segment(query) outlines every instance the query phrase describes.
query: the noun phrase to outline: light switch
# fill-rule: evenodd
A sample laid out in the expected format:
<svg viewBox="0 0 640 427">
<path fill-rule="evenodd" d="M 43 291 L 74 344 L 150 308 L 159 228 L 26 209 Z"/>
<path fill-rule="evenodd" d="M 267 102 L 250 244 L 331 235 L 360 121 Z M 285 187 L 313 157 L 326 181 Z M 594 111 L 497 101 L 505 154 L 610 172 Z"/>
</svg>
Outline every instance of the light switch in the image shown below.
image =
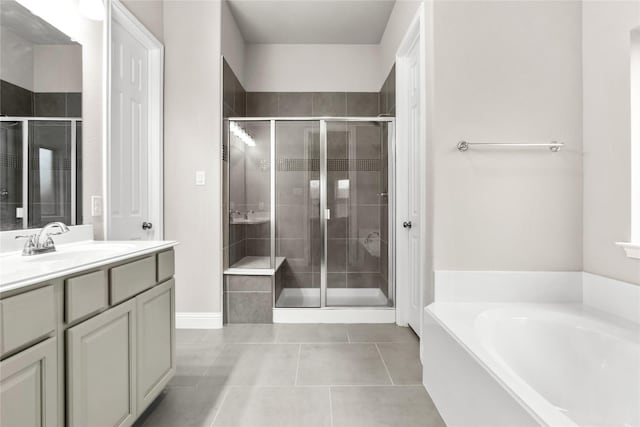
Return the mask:
<svg viewBox="0 0 640 427">
<path fill-rule="evenodd" d="M 200 186 L 204 186 L 205 184 L 205 171 L 196 171 L 195 176 L 195 185 Z"/>
<path fill-rule="evenodd" d="M 102 197 L 100 196 L 91 196 L 91 214 L 93 217 L 102 216 L 103 211 L 102 204 Z"/>
</svg>

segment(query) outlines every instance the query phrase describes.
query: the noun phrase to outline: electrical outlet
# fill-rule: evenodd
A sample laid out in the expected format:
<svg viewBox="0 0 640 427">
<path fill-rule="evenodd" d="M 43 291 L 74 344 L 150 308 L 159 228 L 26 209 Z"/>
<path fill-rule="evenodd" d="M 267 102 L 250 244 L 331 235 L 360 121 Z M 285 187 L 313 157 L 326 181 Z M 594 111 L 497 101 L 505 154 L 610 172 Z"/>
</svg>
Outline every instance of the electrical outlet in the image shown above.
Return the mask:
<svg viewBox="0 0 640 427">
<path fill-rule="evenodd" d="M 103 212 L 102 201 L 102 197 L 100 196 L 91 196 L 91 215 L 94 217 L 102 216 Z"/>
</svg>

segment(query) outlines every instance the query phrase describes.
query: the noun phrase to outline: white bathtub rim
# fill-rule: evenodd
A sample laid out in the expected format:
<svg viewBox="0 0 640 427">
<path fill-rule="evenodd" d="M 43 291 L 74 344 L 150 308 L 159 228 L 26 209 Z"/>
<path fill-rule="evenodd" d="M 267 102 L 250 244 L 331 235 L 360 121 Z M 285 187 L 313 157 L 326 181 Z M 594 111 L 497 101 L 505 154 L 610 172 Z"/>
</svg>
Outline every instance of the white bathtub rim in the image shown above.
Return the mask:
<svg viewBox="0 0 640 427">
<path fill-rule="evenodd" d="M 499 384 L 508 392 L 510 396 L 540 424 L 546 426 L 580 427 L 577 423 L 567 416 L 561 413 L 558 409 L 524 381 L 514 372 L 502 363 L 497 360 L 486 351 L 476 337 L 473 328 L 475 318 L 479 313 L 488 309 L 520 306 L 529 308 L 545 306 L 549 307 L 579 309 L 585 308 L 582 304 L 573 303 L 563 304 L 512 303 L 434 303 L 424 308 L 434 321 L 440 326 Z M 467 321 L 459 323 L 454 331 L 437 313 L 443 309 L 450 309 L 454 307 L 460 308 L 466 312 Z"/>
</svg>

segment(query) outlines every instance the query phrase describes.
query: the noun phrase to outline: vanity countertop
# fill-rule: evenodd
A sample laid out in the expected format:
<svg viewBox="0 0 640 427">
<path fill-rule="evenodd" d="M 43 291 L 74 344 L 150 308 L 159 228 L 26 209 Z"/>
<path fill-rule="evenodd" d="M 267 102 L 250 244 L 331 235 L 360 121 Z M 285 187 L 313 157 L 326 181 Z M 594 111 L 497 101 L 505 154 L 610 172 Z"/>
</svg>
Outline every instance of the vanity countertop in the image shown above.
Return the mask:
<svg viewBox="0 0 640 427">
<path fill-rule="evenodd" d="M 176 241 L 84 241 L 73 243 L 57 245 L 57 251 L 47 254 L 28 256 L 22 256 L 20 252 L 8 252 L 0 255 L 0 292 L 5 292 L 49 280 L 132 258 L 167 249 L 177 245 Z"/>
</svg>

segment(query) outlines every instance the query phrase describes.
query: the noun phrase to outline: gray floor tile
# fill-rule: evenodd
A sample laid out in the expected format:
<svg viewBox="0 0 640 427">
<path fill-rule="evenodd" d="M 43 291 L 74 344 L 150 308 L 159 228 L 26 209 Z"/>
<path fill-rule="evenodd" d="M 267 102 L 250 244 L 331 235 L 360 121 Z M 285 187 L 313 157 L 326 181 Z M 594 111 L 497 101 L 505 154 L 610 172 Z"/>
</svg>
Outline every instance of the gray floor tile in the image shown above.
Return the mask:
<svg viewBox="0 0 640 427">
<path fill-rule="evenodd" d="M 223 342 L 228 343 L 271 343 L 275 342 L 279 325 L 269 324 L 228 324 L 222 329 L 207 331 L 202 340 L 203 343 L 219 343 Z"/>
<path fill-rule="evenodd" d="M 308 324 L 288 324 L 284 325 L 280 325 L 277 338 L 277 342 L 306 343 L 311 343 L 348 342 L 346 326 L 342 325 Z"/>
<path fill-rule="evenodd" d="M 333 420 L 333 427 L 446 427 L 430 398 L 422 386 L 392 386 L 388 387 L 331 387 L 331 397 Z"/>
<path fill-rule="evenodd" d="M 168 387 L 193 387 L 198 385 L 203 377 L 203 375 L 174 375 L 168 384 Z"/>
<path fill-rule="evenodd" d="M 347 326 L 350 342 L 415 342 L 419 340 L 409 327 L 401 327 L 391 324 L 355 324 Z"/>
<path fill-rule="evenodd" d="M 380 343 L 375 345 L 377 345 L 394 384 L 402 385 L 417 384 L 422 384 L 422 367 L 419 354 L 419 342 L 413 343 Z"/>
<path fill-rule="evenodd" d="M 207 369 L 214 361 L 223 349 L 223 345 L 199 344 L 182 344 L 176 346 L 176 376 L 203 376 Z"/>
<path fill-rule="evenodd" d="M 205 375 L 212 381 L 219 384 L 236 385 L 294 385 L 299 351 L 299 345 L 295 344 L 226 344 L 214 364 L 210 366 Z"/>
<path fill-rule="evenodd" d="M 202 337 L 200 342 L 206 344 L 222 344 L 225 342 L 224 339 L 225 330 L 227 327 L 225 324 L 225 327 L 220 329 L 214 329 L 205 331 L 204 335 Z"/>
<path fill-rule="evenodd" d="M 331 427 L 329 392 L 328 387 L 261 387 L 257 388 L 245 387 L 230 387 L 212 427 L 316 427 Z"/>
<path fill-rule="evenodd" d="M 297 385 L 371 385 L 390 384 L 390 380 L 378 351 L 374 344 L 302 344 L 299 363 Z"/>
<path fill-rule="evenodd" d="M 176 329 L 176 345 L 185 344 L 194 344 L 200 341 L 207 331 L 200 329 Z"/>
<path fill-rule="evenodd" d="M 134 426 L 142 427 L 209 427 L 213 421 L 224 395 L 224 386 L 204 383 L 196 387 L 168 387 Z"/>
</svg>

